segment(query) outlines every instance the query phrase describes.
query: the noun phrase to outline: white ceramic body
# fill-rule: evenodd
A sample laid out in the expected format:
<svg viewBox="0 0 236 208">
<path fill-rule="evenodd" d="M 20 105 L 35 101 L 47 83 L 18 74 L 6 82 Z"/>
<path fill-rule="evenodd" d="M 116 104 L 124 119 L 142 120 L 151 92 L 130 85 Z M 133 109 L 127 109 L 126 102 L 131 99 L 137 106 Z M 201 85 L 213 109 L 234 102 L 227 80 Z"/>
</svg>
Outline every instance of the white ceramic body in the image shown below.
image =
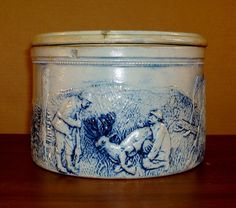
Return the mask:
<svg viewBox="0 0 236 208">
<path fill-rule="evenodd" d="M 197 165 L 203 160 L 205 144 L 205 117 L 203 65 L 204 47 L 149 44 L 82 44 L 69 46 L 50 46 L 32 47 L 32 58 L 34 66 L 34 92 L 33 99 L 34 111 L 32 129 L 32 152 L 33 160 L 40 166 L 49 170 L 65 174 L 84 177 L 107 178 L 138 178 L 153 177 L 173 174 L 191 169 Z"/>
</svg>

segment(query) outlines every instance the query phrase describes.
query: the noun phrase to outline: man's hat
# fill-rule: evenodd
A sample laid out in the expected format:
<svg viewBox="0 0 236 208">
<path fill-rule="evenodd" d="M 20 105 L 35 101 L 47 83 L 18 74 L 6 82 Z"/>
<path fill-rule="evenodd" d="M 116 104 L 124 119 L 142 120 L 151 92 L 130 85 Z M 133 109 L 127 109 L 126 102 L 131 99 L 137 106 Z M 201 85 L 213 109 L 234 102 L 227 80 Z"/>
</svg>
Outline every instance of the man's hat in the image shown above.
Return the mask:
<svg viewBox="0 0 236 208">
<path fill-rule="evenodd" d="M 153 115 L 157 118 L 162 119 L 163 118 L 163 114 L 162 114 L 161 110 L 151 110 L 150 113 L 150 115 Z"/>
</svg>

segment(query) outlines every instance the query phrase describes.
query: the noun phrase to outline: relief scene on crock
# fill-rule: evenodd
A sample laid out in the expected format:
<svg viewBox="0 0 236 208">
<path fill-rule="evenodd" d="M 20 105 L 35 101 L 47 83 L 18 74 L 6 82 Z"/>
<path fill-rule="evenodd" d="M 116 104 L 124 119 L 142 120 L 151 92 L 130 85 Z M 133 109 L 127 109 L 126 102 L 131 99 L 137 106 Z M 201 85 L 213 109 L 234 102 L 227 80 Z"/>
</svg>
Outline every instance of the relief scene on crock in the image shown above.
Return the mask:
<svg viewBox="0 0 236 208">
<path fill-rule="evenodd" d="M 176 88 L 171 86 L 160 89 L 138 89 L 124 84 L 104 81 L 88 82 L 79 89 L 66 89 L 50 97 L 45 105 L 35 103 L 32 124 L 32 152 L 34 160 L 39 165 L 64 174 L 77 175 L 87 177 L 116 178 L 131 178 L 150 177 L 173 174 L 189 169 L 199 164 L 203 159 L 205 139 L 204 118 L 205 109 L 204 102 L 204 80 L 202 76 L 196 76 L 192 96 L 188 96 Z"/>
</svg>

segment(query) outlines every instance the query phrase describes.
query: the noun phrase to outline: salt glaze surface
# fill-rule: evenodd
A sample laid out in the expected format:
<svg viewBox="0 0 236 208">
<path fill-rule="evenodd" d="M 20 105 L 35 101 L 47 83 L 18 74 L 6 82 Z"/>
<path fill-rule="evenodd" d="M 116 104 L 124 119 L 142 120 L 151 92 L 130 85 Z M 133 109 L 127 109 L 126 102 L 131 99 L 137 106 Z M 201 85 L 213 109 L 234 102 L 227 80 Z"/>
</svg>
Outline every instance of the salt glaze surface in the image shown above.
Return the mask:
<svg viewBox="0 0 236 208">
<path fill-rule="evenodd" d="M 201 70 L 202 66 L 202 57 L 176 57 L 173 53 L 171 57 L 154 58 L 136 57 L 131 59 L 111 57 L 96 57 L 95 61 L 90 57 L 86 57 L 86 61 L 78 55 L 78 51 L 72 46 L 69 57 L 33 57 L 34 69 L 34 101 L 31 143 L 33 160 L 40 166 L 52 171 L 75 176 L 105 178 L 136 178 L 153 177 L 173 174 L 193 168 L 203 160 L 205 147 L 205 87 L 204 78 Z"/>
</svg>

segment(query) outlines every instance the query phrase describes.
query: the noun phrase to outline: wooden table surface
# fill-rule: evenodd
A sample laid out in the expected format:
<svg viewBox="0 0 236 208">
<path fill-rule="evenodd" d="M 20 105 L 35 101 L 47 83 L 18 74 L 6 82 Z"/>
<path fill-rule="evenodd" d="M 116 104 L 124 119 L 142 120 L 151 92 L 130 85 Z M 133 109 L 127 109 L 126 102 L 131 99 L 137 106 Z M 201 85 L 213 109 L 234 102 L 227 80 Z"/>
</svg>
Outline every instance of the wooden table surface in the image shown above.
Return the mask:
<svg viewBox="0 0 236 208">
<path fill-rule="evenodd" d="M 179 207 L 183 208 L 204 207 L 236 207 L 236 136 L 208 136 L 207 139 L 206 153 L 204 162 L 196 168 L 180 174 L 165 177 L 137 180 L 109 180 L 80 178 L 61 175 L 47 171 L 37 166 L 32 162 L 30 152 L 30 139 L 29 135 L 0 135 L 0 207 L 50 207 L 64 208 L 77 207 L 112 207 L 116 208 L 121 207 Z"/>
</svg>

